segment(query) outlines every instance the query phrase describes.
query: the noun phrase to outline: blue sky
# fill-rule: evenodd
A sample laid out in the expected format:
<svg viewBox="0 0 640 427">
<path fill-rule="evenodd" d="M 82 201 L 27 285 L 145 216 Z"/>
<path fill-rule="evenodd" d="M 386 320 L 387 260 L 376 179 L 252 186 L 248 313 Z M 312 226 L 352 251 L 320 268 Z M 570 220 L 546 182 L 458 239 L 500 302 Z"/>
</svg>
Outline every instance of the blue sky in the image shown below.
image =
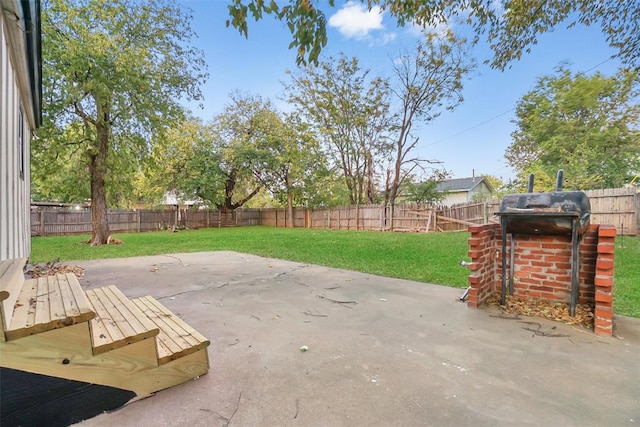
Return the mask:
<svg viewBox="0 0 640 427">
<path fill-rule="evenodd" d="M 508 179 L 514 175 L 504 160 L 504 153 L 511 140 L 511 132 L 516 128 L 512 122 L 516 103 L 524 94 L 534 88 L 537 78 L 552 73 L 556 66 L 565 62 L 574 71 L 613 75 L 620 63 L 609 59 L 614 52 L 608 45 L 598 26 L 590 27 L 579 25 L 567 30 L 564 25 L 541 37 L 531 52 L 502 72 L 483 65 L 482 61 L 491 57 L 491 53 L 485 44 L 478 44 L 472 51 L 479 65 L 469 80 L 465 82 L 464 103 L 452 112 L 445 112 L 437 119 L 419 130 L 420 141 L 417 153 L 421 157 L 443 161 L 445 168 L 458 178 L 481 174 L 489 174 Z M 247 40 L 232 28 L 226 28 L 227 2 L 223 0 L 181 0 L 182 4 L 193 11 L 193 28 L 199 37 L 193 43 L 204 51 L 210 74 L 208 81 L 202 86 L 204 97 L 202 110 L 194 104 L 189 105 L 195 115 L 207 121 L 221 112 L 231 92 L 237 90 L 269 98 L 283 110 L 287 105 L 278 99 L 283 91 L 282 81 L 287 81 L 286 70 L 296 70 L 295 51 L 287 49 L 292 37 L 284 24 L 269 17 L 257 22 L 249 20 L 249 36 Z M 371 70 L 373 75 L 390 76 L 391 59 L 402 50 L 412 47 L 419 36 L 413 28 L 400 28 L 388 14 L 370 13 L 359 3 L 349 3 L 336 0 L 336 7 L 324 9 L 329 21 L 328 44 L 320 57 L 336 56 L 341 52 L 348 56 L 356 56 L 362 67 Z M 459 31 L 454 23 L 452 30 Z"/>
</svg>

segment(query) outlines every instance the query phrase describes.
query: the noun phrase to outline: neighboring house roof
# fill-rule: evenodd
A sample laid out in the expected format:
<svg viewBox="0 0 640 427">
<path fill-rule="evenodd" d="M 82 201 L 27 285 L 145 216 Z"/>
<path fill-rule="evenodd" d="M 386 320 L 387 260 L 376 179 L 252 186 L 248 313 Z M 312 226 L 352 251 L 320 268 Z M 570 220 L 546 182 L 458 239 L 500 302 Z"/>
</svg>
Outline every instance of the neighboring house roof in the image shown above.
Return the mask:
<svg viewBox="0 0 640 427">
<path fill-rule="evenodd" d="M 494 191 L 493 187 L 489 181 L 484 177 L 470 177 L 468 178 L 460 178 L 445 180 L 441 182 L 437 185 L 436 190 L 440 192 L 467 192 L 472 190 L 483 182 L 484 182 L 487 187 L 490 191 Z"/>
</svg>

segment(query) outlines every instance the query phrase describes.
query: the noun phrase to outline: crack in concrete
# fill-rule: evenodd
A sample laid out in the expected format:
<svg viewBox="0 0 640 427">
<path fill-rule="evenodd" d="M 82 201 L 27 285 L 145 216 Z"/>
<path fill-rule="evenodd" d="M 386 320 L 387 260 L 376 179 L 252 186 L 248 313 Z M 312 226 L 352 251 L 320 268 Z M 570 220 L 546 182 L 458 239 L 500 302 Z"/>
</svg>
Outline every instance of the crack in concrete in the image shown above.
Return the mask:
<svg viewBox="0 0 640 427">
<path fill-rule="evenodd" d="M 240 281 L 231 281 L 220 284 L 200 287 L 195 289 L 186 290 L 172 294 L 162 296 L 157 298 L 159 300 L 170 298 L 189 293 L 203 291 L 219 289 L 231 285 L 247 284 L 248 285 L 266 283 L 270 280 L 273 280 L 281 277 L 309 267 L 309 265 L 301 265 L 282 272 L 275 275 L 257 277 L 250 280 Z M 295 283 L 299 285 L 308 286 L 301 283 Z M 176 258 L 171 256 L 169 257 Z M 177 257 L 177 259 L 181 262 Z"/>
<path fill-rule="evenodd" d="M 164 254 L 160 256 L 162 256 L 172 258 L 176 260 L 180 263 L 181 266 L 185 267 L 185 265 L 182 260 L 178 257 L 170 255 L 164 255 Z M 174 263 L 168 263 L 170 264 L 164 263 L 159 264 L 157 265 L 169 265 Z"/>
<path fill-rule="evenodd" d="M 169 298 L 193 292 L 203 291 L 217 289 L 233 284 L 238 284 L 243 282 L 226 282 L 215 286 L 207 286 L 195 289 L 192 289 L 172 294 L 162 296 L 157 298 L 159 300 Z"/>
<path fill-rule="evenodd" d="M 282 277 L 290 274 L 310 267 L 309 265 L 300 265 L 291 269 L 278 273 L 272 277 L 274 278 L 274 279 Z"/>
</svg>

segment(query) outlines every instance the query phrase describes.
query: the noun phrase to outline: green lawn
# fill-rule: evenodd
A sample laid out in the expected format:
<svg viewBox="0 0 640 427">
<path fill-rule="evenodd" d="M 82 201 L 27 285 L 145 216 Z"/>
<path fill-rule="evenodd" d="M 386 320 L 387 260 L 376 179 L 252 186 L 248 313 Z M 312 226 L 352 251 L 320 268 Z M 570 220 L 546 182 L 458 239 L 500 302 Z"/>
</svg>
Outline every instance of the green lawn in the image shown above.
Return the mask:
<svg viewBox="0 0 640 427">
<path fill-rule="evenodd" d="M 616 240 L 615 259 L 615 271 L 614 308 L 616 313 L 629 316 L 640 318 L 640 238 L 634 237 L 622 237 L 618 236 Z"/>
<path fill-rule="evenodd" d="M 189 230 L 175 233 L 169 232 L 134 233 L 114 235 L 125 244 L 94 247 L 78 243 L 89 238 L 86 236 L 38 237 L 32 239 L 32 262 L 41 263 L 59 257 L 64 261 L 203 251 L 229 250 L 294 261 L 330 266 L 388 276 L 461 287 L 467 287 L 467 270 L 459 266 L 459 260 L 466 259 L 468 233 L 426 234 L 416 234 L 275 228 L 269 227 L 240 227 L 232 228 Z"/>
<path fill-rule="evenodd" d="M 466 259 L 468 233 L 442 233 L 434 234 L 366 232 L 275 228 L 267 227 L 241 227 L 233 228 L 191 230 L 174 233 L 164 232 L 117 234 L 125 244 L 95 247 L 78 243 L 87 240 L 88 236 L 37 237 L 32 239 L 31 261 L 37 263 L 46 262 L 59 257 L 63 261 L 80 260 L 203 251 L 229 250 L 307 263 L 311 263 L 387 276 L 458 287 L 467 287 L 468 270 L 459 266 L 459 260 Z M 615 309 L 618 314 L 640 317 L 640 238 L 625 237 L 616 241 L 616 270 Z"/>
</svg>

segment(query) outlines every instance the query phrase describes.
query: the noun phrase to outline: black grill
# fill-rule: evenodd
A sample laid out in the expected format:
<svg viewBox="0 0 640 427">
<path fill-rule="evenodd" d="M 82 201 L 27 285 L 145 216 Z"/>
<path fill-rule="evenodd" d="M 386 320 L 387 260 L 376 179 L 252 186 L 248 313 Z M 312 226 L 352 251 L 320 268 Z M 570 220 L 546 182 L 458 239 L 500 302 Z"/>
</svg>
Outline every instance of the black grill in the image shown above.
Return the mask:
<svg viewBox="0 0 640 427">
<path fill-rule="evenodd" d="M 590 205 L 589 200 L 585 193 L 576 191 L 568 192 L 557 191 L 549 193 L 531 193 L 506 195 L 503 199 L 497 215 L 503 219 L 508 233 L 523 234 L 563 235 L 571 233 L 574 221 L 578 221 L 578 232 L 581 236 L 588 228 L 590 221 Z"/>
<path fill-rule="evenodd" d="M 507 288 L 505 273 L 506 269 L 506 252 L 507 233 L 511 233 L 509 292 L 513 294 L 514 252 L 515 246 L 514 235 L 572 235 L 571 286 L 571 297 L 570 314 L 574 315 L 578 295 L 579 285 L 578 275 L 579 269 L 579 258 L 578 247 L 580 239 L 589 227 L 591 210 L 589 200 L 585 193 L 578 191 L 562 192 L 563 171 L 559 170 L 557 176 L 556 191 L 547 193 L 533 193 L 534 176 L 531 174 L 527 193 L 506 195 L 503 199 L 497 214 L 500 218 L 502 230 L 502 282 L 501 303 L 505 305 Z"/>
</svg>

